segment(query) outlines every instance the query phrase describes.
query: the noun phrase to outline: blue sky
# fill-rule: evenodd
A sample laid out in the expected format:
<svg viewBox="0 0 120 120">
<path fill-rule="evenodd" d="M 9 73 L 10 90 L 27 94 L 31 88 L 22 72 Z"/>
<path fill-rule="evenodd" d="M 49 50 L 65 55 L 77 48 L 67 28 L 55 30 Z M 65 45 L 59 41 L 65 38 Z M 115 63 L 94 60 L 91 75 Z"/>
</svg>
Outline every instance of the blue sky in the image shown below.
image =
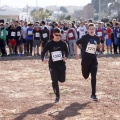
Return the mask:
<svg viewBox="0 0 120 120">
<path fill-rule="evenodd" d="M 45 6 L 54 5 L 59 5 L 59 6 L 63 5 L 68 6 L 72 5 L 83 6 L 91 2 L 91 0 L 0 0 L 1 2 L 1 6 L 6 5 L 8 5 L 14 7 L 20 7 L 18 8 L 26 6 L 26 4 L 30 5 L 31 6 L 36 6 L 36 1 L 38 1 L 38 6 L 45 7 Z"/>
</svg>

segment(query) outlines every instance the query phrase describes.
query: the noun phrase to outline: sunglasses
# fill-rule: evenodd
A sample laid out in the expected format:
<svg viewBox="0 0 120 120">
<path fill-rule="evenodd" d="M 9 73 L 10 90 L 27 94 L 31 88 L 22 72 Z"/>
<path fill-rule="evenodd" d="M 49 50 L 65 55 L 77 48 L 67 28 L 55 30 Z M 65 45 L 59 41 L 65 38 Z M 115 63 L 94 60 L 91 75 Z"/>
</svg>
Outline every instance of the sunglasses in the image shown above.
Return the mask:
<svg viewBox="0 0 120 120">
<path fill-rule="evenodd" d="M 54 35 L 58 37 L 59 36 L 60 38 L 61 35 L 56 34 Z"/>
</svg>

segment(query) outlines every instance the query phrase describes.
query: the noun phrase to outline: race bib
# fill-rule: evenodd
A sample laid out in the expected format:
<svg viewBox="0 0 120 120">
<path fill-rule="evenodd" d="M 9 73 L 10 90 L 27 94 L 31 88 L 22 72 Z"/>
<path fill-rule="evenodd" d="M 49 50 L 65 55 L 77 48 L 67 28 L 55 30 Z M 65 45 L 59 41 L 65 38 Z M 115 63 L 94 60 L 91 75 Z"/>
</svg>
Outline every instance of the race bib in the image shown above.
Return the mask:
<svg viewBox="0 0 120 120">
<path fill-rule="evenodd" d="M 11 32 L 11 36 L 14 37 L 15 37 L 15 32 Z"/>
<path fill-rule="evenodd" d="M 38 37 L 36 38 L 40 37 L 40 33 L 35 33 L 35 37 Z"/>
<path fill-rule="evenodd" d="M 105 35 L 105 39 L 108 39 L 108 35 Z"/>
<path fill-rule="evenodd" d="M 17 36 L 20 36 L 20 32 L 17 32 Z"/>
<path fill-rule="evenodd" d="M 3 38 L 3 31 L 1 31 L 1 35 Z"/>
<path fill-rule="evenodd" d="M 51 52 L 53 62 L 62 60 L 62 52 L 60 51 L 54 51 L 56 52 Z"/>
<path fill-rule="evenodd" d="M 69 38 L 72 38 L 73 37 L 73 33 L 69 33 Z"/>
<path fill-rule="evenodd" d="M 102 36 L 102 32 L 97 32 L 97 34 L 100 38 Z"/>
<path fill-rule="evenodd" d="M 32 35 L 33 32 L 32 31 L 28 31 L 28 35 Z"/>
<path fill-rule="evenodd" d="M 43 38 L 46 38 L 47 37 L 47 33 L 44 33 L 43 36 Z"/>
<path fill-rule="evenodd" d="M 80 36 L 86 35 L 85 34 L 85 32 L 80 32 Z"/>
<path fill-rule="evenodd" d="M 95 54 L 96 52 L 97 45 L 93 44 L 88 44 L 86 50 L 86 52 L 91 54 Z"/>
<path fill-rule="evenodd" d="M 120 37 L 120 33 L 117 33 L 117 38 L 119 38 Z"/>
</svg>

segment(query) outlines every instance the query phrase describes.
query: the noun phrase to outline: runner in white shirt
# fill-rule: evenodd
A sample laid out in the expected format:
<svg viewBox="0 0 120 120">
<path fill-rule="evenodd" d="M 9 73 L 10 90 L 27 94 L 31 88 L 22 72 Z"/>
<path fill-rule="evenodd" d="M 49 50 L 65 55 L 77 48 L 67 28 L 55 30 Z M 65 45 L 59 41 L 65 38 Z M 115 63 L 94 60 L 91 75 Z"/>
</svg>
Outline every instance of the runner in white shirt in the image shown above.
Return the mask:
<svg viewBox="0 0 120 120">
<path fill-rule="evenodd" d="M 84 22 L 81 22 L 79 27 L 77 29 L 78 35 L 78 39 L 81 39 L 83 35 L 85 35 L 87 30 L 86 26 L 82 23 Z"/>
<path fill-rule="evenodd" d="M 27 52 L 26 49 L 26 33 L 28 26 L 27 22 L 25 22 L 23 27 L 22 28 L 22 34 L 24 47 L 24 54 L 25 56 Z"/>
</svg>

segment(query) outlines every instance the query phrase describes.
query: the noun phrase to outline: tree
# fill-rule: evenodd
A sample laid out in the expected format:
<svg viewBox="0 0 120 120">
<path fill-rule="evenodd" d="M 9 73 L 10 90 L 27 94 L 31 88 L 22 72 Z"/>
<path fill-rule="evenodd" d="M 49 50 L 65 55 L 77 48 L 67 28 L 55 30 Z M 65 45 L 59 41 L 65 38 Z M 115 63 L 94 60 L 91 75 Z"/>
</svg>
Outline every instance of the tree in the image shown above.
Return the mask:
<svg viewBox="0 0 120 120">
<path fill-rule="evenodd" d="M 69 15 L 65 17 L 66 20 L 70 20 L 71 18 L 71 16 Z"/>
<path fill-rule="evenodd" d="M 120 0 L 114 1 L 116 0 L 112 1 L 112 3 L 110 5 L 108 11 L 109 9 L 109 14 L 111 14 L 112 10 L 113 10 L 117 11 L 118 17 L 120 13 Z"/>
<path fill-rule="evenodd" d="M 108 4 L 112 2 L 115 2 L 115 0 L 101 0 L 101 10 L 104 12 L 108 12 Z M 93 5 L 96 12 L 97 14 L 99 11 L 99 0 L 93 0 L 91 1 Z"/>
<path fill-rule="evenodd" d="M 60 11 L 61 11 L 65 13 L 69 13 L 68 12 L 66 8 L 62 6 L 61 8 L 60 6 Z"/>
<path fill-rule="evenodd" d="M 46 9 L 45 11 L 43 8 L 41 8 L 37 10 L 33 10 L 31 13 L 32 17 L 36 20 L 41 20 L 39 19 L 43 20 L 49 18 L 50 15 L 51 17 L 51 13 Z"/>
</svg>

